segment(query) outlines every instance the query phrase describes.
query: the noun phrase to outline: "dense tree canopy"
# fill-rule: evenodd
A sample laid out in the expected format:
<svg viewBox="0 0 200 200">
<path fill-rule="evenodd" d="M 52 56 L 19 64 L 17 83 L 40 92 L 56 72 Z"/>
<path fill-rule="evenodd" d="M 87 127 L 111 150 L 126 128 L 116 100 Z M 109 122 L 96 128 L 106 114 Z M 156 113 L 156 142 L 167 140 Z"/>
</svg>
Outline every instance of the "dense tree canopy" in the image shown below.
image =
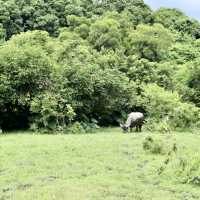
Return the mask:
<svg viewBox="0 0 200 200">
<path fill-rule="evenodd" d="M 182 35 L 187 34 L 188 34 L 194 38 L 197 39 L 200 37 L 200 25 L 198 21 L 193 19 L 191 19 L 183 14 L 181 11 L 174 9 L 161 8 L 161 9 L 154 13 L 154 16 L 155 22 L 163 24 L 164 26 L 165 27 L 178 32 L 182 34 Z"/>
<path fill-rule="evenodd" d="M 138 25 L 136 30 L 132 30 L 129 35 L 128 38 L 127 45 L 129 52 L 129 54 L 138 54 L 139 58 L 145 58 L 151 61 L 157 61 L 161 60 L 163 55 L 162 54 L 166 53 L 165 51 L 170 47 L 172 43 L 172 39 L 170 36 L 170 34 L 167 29 L 163 28 L 163 26 L 159 24 L 155 24 L 151 26 L 147 25 Z"/>
<path fill-rule="evenodd" d="M 23 128 L 55 130 L 65 130 L 67 126 L 77 122 L 85 128 L 89 126 L 94 127 L 98 124 L 103 126 L 112 125 L 117 125 L 129 111 L 143 111 L 147 119 L 156 123 L 166 123 L 173 128 L 198 126 L 199 122 L 200 92 L 200 39 L 200 24 L 197 20 L 191 19 L 178 10 L 163 8 L 154 12 L 141 0 L 100 0 L 0 0 L 0 127 L 5 130 L 19 128 Z"/>
</svg>

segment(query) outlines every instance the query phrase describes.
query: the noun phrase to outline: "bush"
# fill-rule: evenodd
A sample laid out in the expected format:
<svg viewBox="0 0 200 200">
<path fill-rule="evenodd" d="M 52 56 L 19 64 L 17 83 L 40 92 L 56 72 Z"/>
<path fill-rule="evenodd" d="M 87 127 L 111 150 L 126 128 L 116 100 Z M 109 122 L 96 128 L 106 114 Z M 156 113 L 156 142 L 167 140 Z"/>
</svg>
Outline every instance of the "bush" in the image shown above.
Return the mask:
<svg viewBox="0 0 200 200">
<path fill-rule="evenodd" d="M 176 142 L 171 139 L 172 138 L 160 139 L 159 137 L 155 137 L 149 136 L 148 137 L 147 136 L 143 142 L 143 149 L 147 152 L 149 152 L 153 154 L 164 154 L 169 155 L 173 152 L 175 152 L 177 151 Z"/>
<path fill-rule="evenodd" d="M 160 121 L 159 122 L 154 120 L 155 119 L 148 119 L 146 123 L 145 122 L 145 127 L 143 127 L 149 131 L 157 131 L 164 134 L 167 133 L 171 133 L 172 130 L 170 124 L 168 122 L 168 118 L 166 119 L 164 119 Z"/>
<path fill-rule="evenodd" d="M 64 72 L 61 81 L 62 79 L 63 88 L 61 92 L 63 99 L 69 100 L 69 101 L 77 115 L 77 121 L 83 121 L 87 123 L 93 119 L 97 120 L 100 125 L 116 124 L 118 117 L 120 117 L 123 108 L 127 107 L 127 104 L 131 96 L 133 91 L 130 91 L 130 87 L 129 79 L 122 73 L 115 69 L 107 69 L 103 70 L 98 66 L 93 66 L 89 65 L 84 67 L 67 67 Z"/>
<path fill-rule="evenodd" d="M 67 134 L 80 134 L 91 133 L 96 132 L 94 131 L 100 127 L 96 124 L 98 122 L 94 121 L 90 123 L 80 122 L 76 122 L 72 124 L 70 124 L 65 128 L 64 133 Z"/>
<path fill-rule="evenodd" d="M 32 118 L 32 123 L 31 128 L 32 130 L 36 130 L 42 128 L 44 128 L 50 130 L 55 130 L 62 131 L 65 127 L 67 124 L 71 123 L 75 116 L 76 115 L 73 109 L 59 94 L 57 95 L 54 93 L 45 93 L 36 97 L 32 100 L 30 110 L 31 110 Z"/>
<path fill-rule="evenodd" d="M 82 123 L 76 122 L 72 124 L 67 127 L 66 128 L 64 131 L 64 133 L 69 134 L 81 134 L 86 133 L 85 129 L 84 128 L 81 124 Z"/>
<path fill-rule="evenodd" d="M 178 93 L 165 90 L 165 89 L 160 87 L 155 84 L 149 84 L 144 86 L 144 89 L 142 101 L 143 106 L 147 112 L 149 117 L 155 121 L 155 124 L 161 122 L 166 124 L 166 126 L 169 126 L 173 128 L 177 128 L 179 127 L 183 128 L 196 126 L 198 123 L 200 118 L 199 115 L 199 108 L 198 108 L 194 105 L 190 103 L 183 103 Z"/>
<path fill-rule="evenodd" d="M 90 120 L 93 121 L 89 123 L 81 122 L 82 127 L 84 128 L 87 133 L 91 133 L 96 132 L 94 131 L 100 128 L 98 125 L 98 122 L 94 119 Z"/>
<path fill-rule="evenodd" d="M 22 128 L 27 128 L 28 124 L 28 118 L 30 114 L 29 110 L 31 101 L 35 96 L 50 88 L 52 83 L 52 78 L 51 74 L 53 66 L 49 58 L 43 49 L 39 47 L 35 46 L 31 46 L 27 45 L 21 48 L 11 42 L 4 45 L 0 48 L 0 113 L 1 116 L 0 123 L 3 129 Z"/>
</svg>

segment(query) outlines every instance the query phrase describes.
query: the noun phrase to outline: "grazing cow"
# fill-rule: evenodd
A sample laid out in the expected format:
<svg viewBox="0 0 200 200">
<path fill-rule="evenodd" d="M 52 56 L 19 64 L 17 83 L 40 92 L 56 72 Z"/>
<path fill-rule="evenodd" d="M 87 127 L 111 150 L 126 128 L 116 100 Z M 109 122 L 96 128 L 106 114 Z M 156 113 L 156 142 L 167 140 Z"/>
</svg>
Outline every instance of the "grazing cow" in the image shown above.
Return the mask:
<svg viewBox="0 0 200 200">
<path fill-rule="evenodd" d="M 120 126 L 123 130 L 124 132 L 128 132 L 129 127 L 130 128 L 130 132 L 132 132 L 132 128 L 135 127 L 136 127 L 136 131 L 139 132 L 141 132 L 142 126 L 144 122 L 144 117 L 143 113 L 137 112 L 133 112 L 129 114 L 127 120 L 125 124 L 120 124 Z"/>
</svg>

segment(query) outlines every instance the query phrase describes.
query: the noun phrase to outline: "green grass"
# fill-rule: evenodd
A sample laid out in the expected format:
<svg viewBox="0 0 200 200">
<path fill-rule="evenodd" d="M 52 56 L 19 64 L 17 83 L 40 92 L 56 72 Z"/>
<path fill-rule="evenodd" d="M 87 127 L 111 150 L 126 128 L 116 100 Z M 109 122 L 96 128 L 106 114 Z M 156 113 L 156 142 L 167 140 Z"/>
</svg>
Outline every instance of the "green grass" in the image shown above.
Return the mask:
<svg viewBox="0 0 200 200">
<path fill-rule="evenodd" d="M 103 200 L 124 200 L 128 199 L 133 200 L 187 200 L 200 199 L 200 187 L 195 186 L 188 184 L 182 184 L 176 180 L 173 176 L 161 175 L 158 174 L 158 169 L 162 165 L 165 155 L 156 155 L 145 152 L 142 145 L 145 137 L 153 134 L 145 132 L 141 133 L 124 134 L 117 128 L 109 129 L 100 130 L 101 133 L 80 135 L 48 135 L 16 134 L 0 135 L 0 200 L 12 199 L 17 200 Z M 178 146 L 189 149 L 191 155 L 195 152 L 200 152 L 199 146 L 200 136 L 196 134 L 186 133 L 173 133 L 173 136 L 158 134 L 158 137 L 165 140 L 172 138 L 176 141 Z"/>
</svg>

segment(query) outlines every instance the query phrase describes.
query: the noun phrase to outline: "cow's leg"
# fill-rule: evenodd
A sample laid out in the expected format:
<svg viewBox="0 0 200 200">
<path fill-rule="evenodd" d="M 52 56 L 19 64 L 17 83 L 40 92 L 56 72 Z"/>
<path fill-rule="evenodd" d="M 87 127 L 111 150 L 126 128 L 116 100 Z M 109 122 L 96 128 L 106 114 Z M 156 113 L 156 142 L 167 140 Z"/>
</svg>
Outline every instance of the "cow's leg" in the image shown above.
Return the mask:
<svg viewBox="0 0 200 200">
<path fill-rule="evenodd" d="M 137 127 L 139 128 L 139 132 L 143 131 L 142 130 L 142 124 L 141 124 Z"/>
<path fill-rule="evenodd" d="M 136 125 L 136 132 L 138 132 L 139 128 L 138 130 L 138 125 Z"/>
<path fill-rule="evenodd" d="M 130 127 L 130 131 L 132 134 L 133 130 L 133 127 Z"/>
</svg>

